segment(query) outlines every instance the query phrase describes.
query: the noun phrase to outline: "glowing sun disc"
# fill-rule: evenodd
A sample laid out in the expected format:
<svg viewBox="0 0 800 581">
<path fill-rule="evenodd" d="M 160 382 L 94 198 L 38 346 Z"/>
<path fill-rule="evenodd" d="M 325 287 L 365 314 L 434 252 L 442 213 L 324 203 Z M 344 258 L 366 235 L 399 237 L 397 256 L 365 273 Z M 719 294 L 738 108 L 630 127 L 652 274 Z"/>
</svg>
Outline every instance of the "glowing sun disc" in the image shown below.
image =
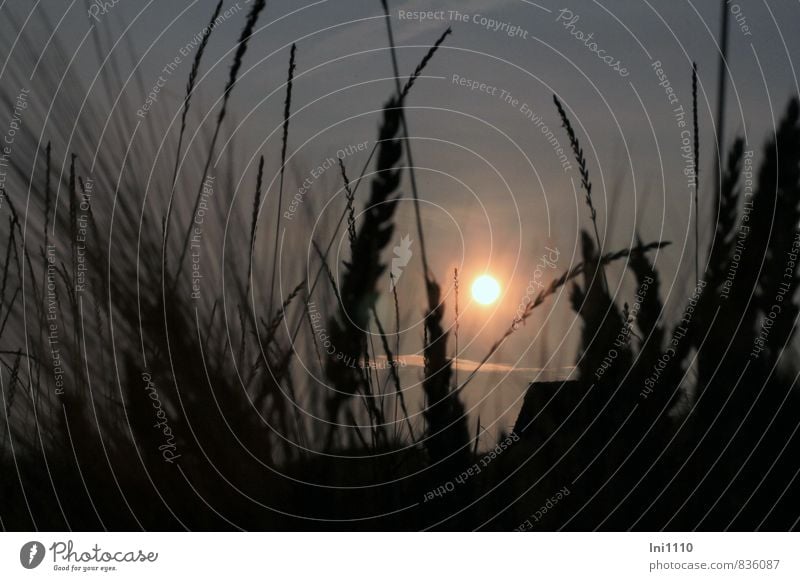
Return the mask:
<svg viewBox="0 0 800 581">
<path fill-rule="evenodd" d="M 500 297 L 500 286 L 496 279 L 488 275 L 482 275 L 473 282 L 471 289 L 472 295 L 475 301 L 483 305 L 488 305 L 493 303 Z"/>
</svg>

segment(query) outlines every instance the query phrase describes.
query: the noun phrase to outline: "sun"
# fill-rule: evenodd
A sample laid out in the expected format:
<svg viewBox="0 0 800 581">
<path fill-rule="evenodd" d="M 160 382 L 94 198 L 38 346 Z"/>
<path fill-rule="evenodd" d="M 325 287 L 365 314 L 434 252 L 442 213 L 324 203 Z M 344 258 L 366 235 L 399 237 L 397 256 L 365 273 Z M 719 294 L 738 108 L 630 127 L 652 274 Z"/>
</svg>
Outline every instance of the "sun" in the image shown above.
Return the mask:
<svg viewBox="0 0 800 581">
<path fill-rule="evenodd" d="M 472 295 L 475 301 L 483 305 L 489 305 L 495 302 L 500 295 L 500 285 L 496 279 L 488 275 L 482 275 L 473 282 L 471 289 Z"/>
</svg>

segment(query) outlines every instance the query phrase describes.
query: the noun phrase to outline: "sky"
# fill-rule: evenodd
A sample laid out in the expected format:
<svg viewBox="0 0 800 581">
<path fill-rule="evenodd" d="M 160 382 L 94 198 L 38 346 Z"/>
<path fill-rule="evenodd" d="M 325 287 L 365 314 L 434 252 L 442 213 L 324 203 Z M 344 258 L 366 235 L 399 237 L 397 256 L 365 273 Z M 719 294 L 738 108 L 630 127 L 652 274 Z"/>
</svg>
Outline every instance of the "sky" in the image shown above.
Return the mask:
<svg viewBox="0 0 800 581">
<path fill-rule="evenodd" d="M 708 1 L 539 1 L 517 0 L 415 1 L 389 2 L 401 78 L 406 78 L 447 26 L 453 30 L 410 93 L 407 112 L 432 271 L 450 294 L 453 268 L 460 268 L 463 286 L 485 271 L 499 279 L 504 295 L 495 305 L 483 308 L 462 295 L 462 359 L 478 361 L 518 310 L 531 280 L 549 280 L 581 260 L 576 247 L 580 230 L 592 228 L 577 170 L 552 99 L 555 94 L 564 103 L 586 154 L 601 238 L 606 252 L 630 246 L 638 234 L 645 242 L 667 240 L 673 245 L 655 256 L 668 309 L 682 306 L 692 284 L 695 212 L 685 173 L 683 122 L 692 120 L 692 62 L 697 63 L 700 173 L 699 210 L 701 240 L 711 239 L 720 3 Z M 324 167 L 342 149 L 352 174 L 363 164 L 374 141 L 382 107 L 395 86 L 382 6 L 378 0 L 269 1 L 250 43 L 241 77 L 233 92 L 228 126 L 234 137 L 221 144 L 250 186 L 259 154 L 266 156 L 269 180 L 277 179 L 286 73 L 291 43 L 298 45 L 289 149 L 291 181 L 283 211 L 302 182 L 312 176 L 314 184 L 301 203 L 326 223 L 341 210 L 337 171 Z M 196 40 L 213 10 L 213 0 L 184 2 L 119 0 L 105 3 L 2 0 L 0 11 L 13 13 L 17 22 L 0 25 L 5 51 L 23 21 L 41 29 L 40 12 L 58 26 L 59 48 L 39 34 L 37 50 L 56 51 L 92 89 L 90 98 L 158 137 L 176 128 L 164 124 L 178 113 Z M 741 134 L 757 157 L 791 96 L 799 92 L 794 57 L 800 54 L 797 1 L 744 0 L 725 4 L 731 19 L 727 73 L 726 142 Z M 573 363 L 580 325 L 564 293 L 547 304 L 494 357 L 481 394 L 504 379 L 491 405 L 502 411 L 519 397 L 536 369 L 563 376 Z M 225 82 L 249 3 L 224 1 L 228 15 L 214 30 L 198 85 L 196 121 L 213 109 Z M 397 285 L 401 292 L 414 293 L 421 287 L 421 265 L 409 183 L 406 176 L 396 221 L 396 242 L 409 235 L 412 255 Z M 125 87 L 110 89 L 95 78 L 100 62 L 111 53 Z M 310 253 L 308 229 L 286 224 L 287 247 Z M 633 294 L 632 282 L 616 267 L 610 270 L 612 288 L 621 303 Z M 409 334 L 419 340 L 421 308 L 406 308 L 403 316 Z M 265 224 L 275 215 L 277 187 L 265 196 Z M 161 77 L 162 86 L 149 114 L 137 115 Z M 410 339 L 408 358 L 411 368 L 417 361 Z M 555 256 L 554 266 L 541 266 L 543 256 Z M 390 293 L 384 292 L 381 304 L 388 309 Z M 558 147 L 570 157 L 566 167 Z"/>
</svg>

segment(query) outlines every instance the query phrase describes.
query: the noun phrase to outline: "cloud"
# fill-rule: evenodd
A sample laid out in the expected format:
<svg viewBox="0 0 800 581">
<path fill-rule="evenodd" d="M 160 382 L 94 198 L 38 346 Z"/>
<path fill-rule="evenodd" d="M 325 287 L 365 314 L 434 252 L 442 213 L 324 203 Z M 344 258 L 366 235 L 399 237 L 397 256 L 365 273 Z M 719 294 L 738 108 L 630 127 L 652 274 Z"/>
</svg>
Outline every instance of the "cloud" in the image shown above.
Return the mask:
<svg viewBox="0 0 800 581">
<path fill-rule="evenodd" d="M 524 373 L 528 375 L 542 374 L 552 377 L 565 378 L 574 371 L 574 366 L 545 368 L 516 366 L 500 363 L 493 363 L 487 362 L 480 368 L 479 373 Z M 416 367 L 420 368 L 424 367 L 423 356 L 414 354 L 412 355 L 401 355 L 397 360 L 403 363 L 408 367 Z M 479 362 L 471 360 L 458 358 L 458 368 L 459 372 L 470 373 L 476 370 L 479 366 Z M 377 358 L 378 365 L 385 365 L 386 361 L 385 355 Z"/>
</svg>

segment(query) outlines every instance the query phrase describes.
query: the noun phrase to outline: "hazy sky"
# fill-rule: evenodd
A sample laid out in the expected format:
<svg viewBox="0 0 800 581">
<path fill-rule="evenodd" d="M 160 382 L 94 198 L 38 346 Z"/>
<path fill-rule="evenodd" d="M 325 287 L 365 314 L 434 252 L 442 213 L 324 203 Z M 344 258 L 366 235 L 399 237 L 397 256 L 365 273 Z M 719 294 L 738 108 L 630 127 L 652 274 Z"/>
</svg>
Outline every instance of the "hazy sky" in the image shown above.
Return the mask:
<svg viewBox="0 0 800 581">
<path fill-rule="evenodd" d="M 410 129 L 417 138 L 415 160 L 425 174 L 425 200 L 431 204 L 431 238 L 439 232 L 449 240 L 462 229 L 471 260 L 491 248 L 510 275 L 520 250 L 530 253 L 549 239 L 571 257 L 578 225 L 587 225 L 581 194 L 573 192 L 574 171 L 563 171 L 551 144 L 524 114 L 527 110 L 555 133 L 562 146 L 568 144 L 551 101 L 556 92 L 572 115 L 588 157 L 602 230 L 615 213 L 611 245 L 628 243 L 637 223 L 644 239 L 667 237 L 677 244 L 664 259 L 673 268 L 680 259 L 690 206 L 680 153 L 681 132 L 652 63 L 659 60 L 678 101 L 691 114 L 691 61 L 698 63 L 700 86 L 701 192 L 711 186 L 713 114 L 716 92 L 720 5 L 716 2 L 579 2 L 475 1 L 465 2 L 391 2 L 401 75 L 408 75 L 428 47 L 448 25 L 454 32 L 430 66 L 410 97 Z M 236 143 L 245 160 L 261 151 L 277 162 L 277 131 L 265 146 L 262 142 L 280 122 L 289 43 L 299 44 L 291 143 L 298 175 L 305 176 L 339 148 L 373 138 L 377 120 L 375 113 L 392 90 L 393 82 L 380 1 L 269 2 L 247 57 L 244 74 L 233 100 L 236 117 L 248 117 Z M 750 146 L 758 150 L 797 85 L 790 56 L 799 54 L 799 41 L 787 24 L 797 21 L 798 3 L 788 1 L 728 3 L 732 13 L 729 64 L 728 136 L 746 131 Z M 137 56 L 146 55 L 139 68 L 145 90 L 155 85 L 159 72 L 205 25 L 214 3 L 120 2 L 96 23 L 97 27 L 111 27 L 113 39 L 126 27 Z M 233 44 L 238 36 L 247 6 L 243 1 L 240 10 L 216 29 L 207 65 L 221 58 L 201 86 L 201 95 L 216 99 L 227 74 Z M 163 93 L 177 98 L 156 103 L 172 115 L 183 91 L 189 58 L 168 80 Z M 70 32 L 67 44 L 78 45 L 90 19 L 76 4 L 62 27 Z M 570 32 L 592 33 L 598 48 L 625 66 L 627 76 L 618 74 Z M 493 87 L 494 95 L 453 83 L 453 75 Z M 443 19 L 419 21 L 400 16 L 421 9 Z M 130 89 L 125 96 L 135 110 L 137 89 Z M 483 19 L 491 19 L 505 27 L 494 31 Z M 505 33 L 506 24 L 519 30 L 513 37 Z M 454 19 L 454 7 L 468 19 Z M 518 102 L 503 101 L 504 90 Z M 91 60 L 90 41 L 82 49 Z M 621 200 L 611 209 L 615 191 Z M 711 208 L 707 196 L 700 211 Z M 125 54 L 123 42 L 115 51 Z M 450 265 L 442 255 L 441 268 Z"/>
</svg>

